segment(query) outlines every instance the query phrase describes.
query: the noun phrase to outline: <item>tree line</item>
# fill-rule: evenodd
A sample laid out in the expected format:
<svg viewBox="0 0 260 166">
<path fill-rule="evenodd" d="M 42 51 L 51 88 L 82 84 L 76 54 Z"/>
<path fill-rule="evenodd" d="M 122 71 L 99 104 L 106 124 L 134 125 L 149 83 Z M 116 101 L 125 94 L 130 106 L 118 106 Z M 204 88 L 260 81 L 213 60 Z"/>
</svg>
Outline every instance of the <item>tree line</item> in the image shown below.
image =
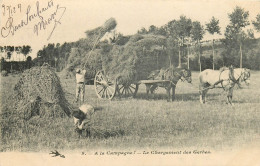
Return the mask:
<svg viewBox="0 0 260 166">
<path fill-rule="evenodd" d="M 170 48 L 178 52 L 171 51 L 171 57 L 173 58 L 176 65 L 181 66 L 183 61 L 187 62 L 187 66 L 195 70 L 201 70 L 201 68 L 211 68 L 213 69 L 231 65 L 231 64 L 237 67 L 246 67 L 259 70 L 260 68 L 260 48 L 259 50 L 260 42 L 254 36 L 254 30 L 247 27 L 251 24 L 257 32 L 260 32 L 260 13 L 256 16 L 255 20 L 250 23 L 249 18 L 249 11 L 237 6 L 232 13 L 228 14 L 229 23 L 225 29 L 224 36 L 226 36 L 217 42 L 218 46 L 217 51 L 218 57 L 216 57 L 216 38 L 211 41 L 212 52 L 209 59 L 203 56 L 203 51 L 207 50 L 208 46 L 202 40 L 206 32 L 214 36 L 216 34 L 221 34 L 221 29 L 219 25 L 219 20 L 213 16 L 204 27 L 199 21 L 193 21 L 182 14 L 178 20 L 173 20 L 169 22 L 166 25 L 159 27 L 152 25 L 147 29 L 143 28 L 137 31 L 140 34 L 154 34 L 166 36 L 170 42 Z M 190 56 L 195 54 L 195 59 L 190 63 Z"/>
<path fill-rule="evenodd" d="M 22 71 L 31 67 L 32 65 L 31 63 L 32 59 L 28 54 L 32 51 L 31 46 L 27 45 L 23 45 L 25 46 L 0 46 L 1 59 L 0 64 L 1 68 L 1 71 L 11 72 L 18 71 Z M 22 60 L 23 59 L 26 59 L 21 61 L 21 56 L 23 56 Z M 16 57 L 14 56 L 14 52 L 16 53 Z"/>
<path fill-rule="evenodd" d="M 146 34 L 161 35 L 167 37 L 167 54 L 169 57 L 171 65 L 178 66 L 186 65 L 193 70 L 203 70 L 207 68 L 218 69 L 221 67 L 232 65 L 236 67 L 245 67 L 256 70 L 260 70 L 260 39 L 255 39 L 253 31 L 260 32 L 260 15 L 259 13 L 253 21 L 249 21 L 249 11 L 237 6 L 232 12 L 228 14 L 229 22 L 224 31 L 224 37 L 220 39 L 215 39 L 216 33 L 221 35 L 221 28 L 219 25 L 220 20 L 213 16 L 204 26 L 199 21 L 193 20 L 183 15 L 181 15 L 178 19 L 170 21 L 164 25 L 159 27 L 152 25 L 147 29 L 142 28 L 136 32 L 139 34 Z M 93 48 L 93 43 L 85 37 L 75 42 L 66 42 L 62 44 L 58 43 L 56 44 L 50 43 L 42 49 L 38 51 L 37 56 L 33 61 L 33 65 L 41 65 L 46 62 L 53 67 L 55 67 L 56 71 L 60 71 L 66 68 L 71 53 L 73 53 L 72 48 L 78 48 L 78 53 L 85 53 Z M 107 40 L 99 42 L 95 48 L 105 48 L 104 45 L 123 45 L 128 41 L 130 37 L 114 31 L 111 38 Z M 213 36 L 213 40 L 206 42 L 202 40 L 207 32 Z M 254 29 L 248 29 L 250 23 Z"/>
<path fill-rule="evenodd" d="M 13 53 L 16 52 L 17 55 L 23 55 L 24 57 L 24 59 L 26 59 L 29 53 L 32 51 L 31 46 L 27 45 L 22 45 L 24 46 L 0 46 L 0 51 L 3 56 L 2 57 L 4 60 L 15 61 L 19 61 L 17 59 L 15 60 L 14 59 Z M 19 57 L 17 58 L 19 59 L 21 58 Z"/>
</svg>

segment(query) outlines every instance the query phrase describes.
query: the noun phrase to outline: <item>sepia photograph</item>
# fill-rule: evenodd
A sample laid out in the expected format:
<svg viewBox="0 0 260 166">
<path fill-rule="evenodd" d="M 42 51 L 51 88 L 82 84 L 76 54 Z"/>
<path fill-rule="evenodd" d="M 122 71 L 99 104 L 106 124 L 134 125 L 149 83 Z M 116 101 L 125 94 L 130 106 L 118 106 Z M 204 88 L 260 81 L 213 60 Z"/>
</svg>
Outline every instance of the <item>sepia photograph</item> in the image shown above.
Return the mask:
<svg viewBox="0 0 260 166">
<path fill-rule="evenodd" d="M 106 0 L 28 0 L 24 1 L 14 0 L 0 0 L 0 53 L 1 57 L 0 68 L 0 166 L 21 166 L 61 165 L 65 166 L 96 165 L 139 165 L 222 166 L 260 166 L 260 11 L 260 0 L 254 0 Z"/>
</svg>

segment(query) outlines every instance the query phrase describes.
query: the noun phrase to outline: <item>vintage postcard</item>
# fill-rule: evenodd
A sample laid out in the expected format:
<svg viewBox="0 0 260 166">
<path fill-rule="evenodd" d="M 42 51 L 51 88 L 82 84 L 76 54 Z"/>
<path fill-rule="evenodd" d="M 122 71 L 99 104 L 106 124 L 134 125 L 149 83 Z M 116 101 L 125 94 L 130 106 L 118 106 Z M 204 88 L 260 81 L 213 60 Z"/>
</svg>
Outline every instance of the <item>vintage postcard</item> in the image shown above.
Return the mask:
<svg viewBox="0 0 260 166">
<path fill-rule="evenodd" d="M 260 165 L 260 110 L 260 1 L 228 0 L 70 0 L 0 0 L 0 53 L 1 57 L 0 96 L 0 121 L 1 133 L 0 166 L 34 165 L 145 165 L 218 166 L 222 165 L 243 166 L 247 165 L 254 166 Z"/>
</svg>

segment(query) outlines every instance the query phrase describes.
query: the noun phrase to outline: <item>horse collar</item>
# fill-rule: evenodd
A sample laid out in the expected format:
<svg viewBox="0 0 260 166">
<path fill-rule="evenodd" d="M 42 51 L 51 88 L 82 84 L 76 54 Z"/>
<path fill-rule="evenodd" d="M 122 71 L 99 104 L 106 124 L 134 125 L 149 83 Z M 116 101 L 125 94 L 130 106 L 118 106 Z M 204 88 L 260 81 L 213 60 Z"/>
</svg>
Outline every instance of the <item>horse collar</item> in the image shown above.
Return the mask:
<svg viewBox="0 0 260 166">
<path fill-rule="evenodd" d="M 231 82 L 229 81 L 231 81 L 235 84 L 233 85 L 238 84 L 239 88 L 240 86 L 239 79 L 241 78 L 242 74 L 241 72 L 240 77 L 239 75 L 238 79 L 235 79 L 234 74 L 234 70 L 233 73 L 230 73 L 232 71 L 229 70 L 229 76 L 228 80 L 226 80 L 227 81 Z M 224 88 L 223 83 L 224 80 L 221 80 L 221 85 L 224 90 L 225 90 L 225 86 Z M 221 76 L 221 75 L 224 70 L 222 71 L 221 72 L 219 76 L 219 81 Z"/>
<path fill-rule="evenodd" d="M 219 80 L 224 91 L 225 91 L 225 86 L 224 88 L 223 81 L 225 80 L 221 80 L 221 74 L 226 70 L 221 70 L 220 74 L 219 75 Z M 229 81 L 231 79 L 226 80 Z"/>
<path fill-rule="evenodd" d="M 177 72 L 175 72 L 180 78 L 182 82 L 186 81 L 181 77 L 183 77 L 183 73 L 181 74 L 180 74 Z"/>
<path fill-rule="evenodd" d="M 181 77 L 184 75 L 180 74 L 176 71 L 173 73 L 176 74 Z"/>
</svg>

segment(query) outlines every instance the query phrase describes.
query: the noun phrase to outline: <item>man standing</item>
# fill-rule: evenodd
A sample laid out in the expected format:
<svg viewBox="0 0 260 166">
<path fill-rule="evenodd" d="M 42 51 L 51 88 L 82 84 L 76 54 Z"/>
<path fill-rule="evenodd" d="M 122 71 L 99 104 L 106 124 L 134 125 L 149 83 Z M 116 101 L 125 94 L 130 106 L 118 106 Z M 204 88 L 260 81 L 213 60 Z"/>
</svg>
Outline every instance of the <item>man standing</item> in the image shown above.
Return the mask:
<svg viewBox="0 0 260 166">
<path fill-rule="evenodd" d="M 89 137 L 90 135 L 90 131 L 91 119 L 92 115 L 94 112 L 94 107 L 88 104 L 82 104 L 84 105 L 80 106 L 78 110 L 73 111 L 73 116 L 74 120 L 75 130 L 78 132 L 79 136 L 79 138 L 82 134 L 82 130 L 85 129 L 86 129 L 86 136 Z"/>
<path fill-rule="evenodd" d="M 85 91 L 85 78 L 86 70 L 77 69 L 76 72 L 76 84 L 77 82 L 76 89 L 76 102 L 78 102 L 80 96 L 80 98 L 81 103 L 85 102 L 84 101 Z"/>
</svg>

